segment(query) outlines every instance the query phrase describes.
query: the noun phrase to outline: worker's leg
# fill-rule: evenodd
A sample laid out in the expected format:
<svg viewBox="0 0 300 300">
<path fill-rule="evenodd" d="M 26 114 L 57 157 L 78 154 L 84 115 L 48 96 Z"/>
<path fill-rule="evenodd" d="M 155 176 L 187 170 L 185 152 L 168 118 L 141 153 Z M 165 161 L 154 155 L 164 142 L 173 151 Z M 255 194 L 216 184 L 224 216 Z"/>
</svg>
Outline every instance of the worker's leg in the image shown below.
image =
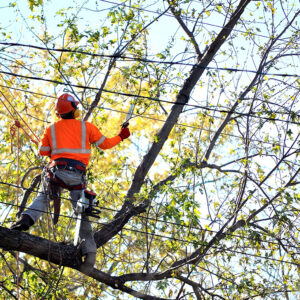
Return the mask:
<svg viewBox="0 0 300 300">
<path fill-rule="evenodd" d="M 30 206 L 29 206 L 27 210 L 22 213 L 23 216 L 25 214 L 30 216 L 33 220 L 35 222 L 41 217 L 44 212 L 47 212 L 49 205 L 49 198 L 43 188 L 42 187 L 37 196 Z"/>
<path fill-rule="evenodd" d="M 11 227 L 11 229 L 16 230 L 22 231 L 24 230 L 28 230 L 30 226 L 32 226 L 41 216 L 44 212 L 46 212 L 49 205 L 49 199 L 44 191 L 44 187 L 42 187 L 39 192 L 37 196 L 33 202 L 28 208 L 27 210 L 23 212 L 20 218 Z"/>
<path fill-rule="evenodd" d="M 95 264 L 97 248 L 95 243 L 91 224 L 90 224 L 88 216 L 87 216 L 83 214 L 79 234 L 79 236 L 82 242 L 81 247 L 82 256 L 85 256 L 84 261 L 82 265 L 80 267 L 80 271 L 88 275 L 93 269 L 94 264 Z M 71 196 L 73 209 L 75 209 L 77 202 L 81 200 L 82 192 L 81 190 L 74 190 L 70 192 Z"/>
<path fill-rule="evenodd" d="M 85 255 L 90 252 L 92 252 L 96 253 L 97 249 L 96 244 L 94 240 L 92 228 L 91 224 L 90 224 L 88 216 L 87 216 L 83 214 L 80 230 L 79 235 L 81 240 L 85 240 L 82 244 L 82 254 Z M 81 198 L 82 191 L 80 190 L 74 190 L 70 192 L 71 196 L 73 209 L 75 209 L 78 200 L 82 199 Z"/>
<path fill-rule="evenodd" d="M 97 250 L 93 235 L 92 228 L 90 223 L 88 217 L 83 214 L 79 235 L 80 239 L 83 241 L 82 246 L 82 254 L 85 255 L 88 253 L 96 253 Z M 84 179 L 81 172 L 72 172 L 65 170 L 57 170 L 55 174 L 58 178 L 65 182 L 68 185 L 74 186 L 75 185 L 79 185 L 84 183 Z M 81 198 L 82 194 L 82 190 L 72 190 L 70 193 L 72 206 L 75 210 L 77 203 L 77 201 Z"/>
</svg>

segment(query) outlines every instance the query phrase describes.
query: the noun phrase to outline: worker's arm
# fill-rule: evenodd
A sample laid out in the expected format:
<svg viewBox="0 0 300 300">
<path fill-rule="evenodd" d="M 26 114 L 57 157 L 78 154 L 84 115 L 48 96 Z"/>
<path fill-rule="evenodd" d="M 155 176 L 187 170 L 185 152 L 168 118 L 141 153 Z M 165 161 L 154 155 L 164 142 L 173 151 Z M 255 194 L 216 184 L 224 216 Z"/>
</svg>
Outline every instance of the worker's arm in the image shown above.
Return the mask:
<svg viewBox="0 0 300 300">
<path fill-rule="evenodd" d="M 103 142 L 97 145 L 97 142 L 95 143 L 99 148 L 103 150 L 112 148 L 121 142 L 122 138 L 121 140 L 120 136 L 116 136 L 112 138 L 107 138 L 102 135 L 103 139 Z"/>
<path fill-rule="evenodd" d="M 109 149 L 115 146 L 121 142 L 123 140 L 129 137 L 130 133 L 128 128 L 124 131 L 125 127 L 124 129 L 123 127 L 118 135 L 112 138 L 108 138 L 103 135 L 102 134 L 97 127 L 92 124 L 87 122 L 87 127 L 91 128 L 90 129 L 90 142 L 94 144 L 100 148 L 101 149 L 106 150 L 104 149 Z"/>
<path fill-rule="evenodd" d="M 40 143 L 39 152 L 40 155 L 45 156 L 49 156 L 50 158 L 51 154 L 51 150 L 48 134 L 48 130 L 47 128 Z"/>
</svg>

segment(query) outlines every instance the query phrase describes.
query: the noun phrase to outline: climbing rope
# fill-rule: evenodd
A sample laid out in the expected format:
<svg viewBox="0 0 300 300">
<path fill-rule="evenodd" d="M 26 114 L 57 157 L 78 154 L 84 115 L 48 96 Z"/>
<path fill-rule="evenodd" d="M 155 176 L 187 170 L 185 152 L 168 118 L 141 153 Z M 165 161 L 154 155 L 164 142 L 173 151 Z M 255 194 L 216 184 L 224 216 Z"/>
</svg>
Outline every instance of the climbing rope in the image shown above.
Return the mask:
<svg viewBox="0 0 300 300">
<path fill-rule="evenodd" d="M 16 152 L 17 160 L 17 186 L 19 186 L 20 180 L 20 129 L 22 129 L 25 134 L 31 141 L 37 145 L 39 144 L 39 139 L 31 129 L 27 123 L 21 116 L 18 112 L 10 102 L 3 92 L 0 89 L 0 92 L 12 109 L 12 112 L 9 108 L 1 98 L 0 99 L 0 100 L 12 118 L 13 118 L 14 122 L 10 127 L 11 145 L 11 153 L 13 153 L 13 141 L 17 133 L 17 154 Z M 21 298 L 20 297 L 20 263 L 19 252 L 16 253 L 17 275 L 16 281 L 17 285 L 17 299 Z M 31 136 L 27 131 L 21 124 L 21 122 L 17 119 L 16 119 L 15 115 L 22 121 L 33 135 L 35 139 L 31 137 Z M 16 199 L 17 207 L 19 207 L 19 189 L 17 189 L 16 194 Z"/>
<path fill-rule="evenodd" d="M 34 137 L 33 139 L 31 136 L 21 124 L 19 120 L 18 121 L 12 112 L 11 112 L 9 108 L 1 98 L 0 99 L 0 100 L 6 109 L 13 119 L 14 120 L 14 124 L 11 126 L 10 131 L 11 129 L 11 134 L 15 132 L 17 130 L 13 129 L 14 126 L 18 128 L 18 129 L 21 128 L 30 140 L 37 145 L 38 145 L 40 140 L 39 139 L 27 123 L 21 116 L 19 113 L 10 102 L 3 92 L 0 89 L 0 92 L 2 95 L 4 97 L 11 107 L 13 111 L 18 117 L 20 119 L 21 119 L 26 126 L 32 134 Z"/>
<path fill-rule="evenodd" d="M 15 136 L 15 135 L 17 131 L 17 186 L 19 186 L 20 180 L 20 131 L 21 125 L 19 121 L 15 120 L 15 123 L 10 127 L 11 141 L 11 152 L 13 152 L 13 140 Z M 19 299 L 19 285 L 20 271 L 20 267 L 19 252 L 16 253 L 17 273 L 17 299 Z M 16 201 L 18 207 L 19 205 L 19 188 L 17 188 L 16 193 Z"/>
</svg>

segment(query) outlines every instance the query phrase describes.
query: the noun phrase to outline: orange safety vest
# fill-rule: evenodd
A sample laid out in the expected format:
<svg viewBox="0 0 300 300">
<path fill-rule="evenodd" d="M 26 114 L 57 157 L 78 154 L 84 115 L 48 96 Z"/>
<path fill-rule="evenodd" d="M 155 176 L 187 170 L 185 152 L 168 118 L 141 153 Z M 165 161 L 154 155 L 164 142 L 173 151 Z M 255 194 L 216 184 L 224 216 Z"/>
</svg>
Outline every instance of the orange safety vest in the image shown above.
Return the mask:
<svg viewBox="0 0 300 300">
<path fill-rule="evenodd" d="M 80 161 L 87 166 L 88 164 L 91 151 L 91 143 L 102 149 L 108 149 L 113 147 L 122 141 L 120 136 L 116 136 L 112 138 L 106 138 L 99 130 L 96 126 L 91 123 L 74 119 L 61 119 L 61 120 L 53 124 L 47 128 L 41 141 L 41 145 L 39 149 L 40 155 L 51 157 L 51 161 L 60 158 L 67 158 Z"/>
</svg>

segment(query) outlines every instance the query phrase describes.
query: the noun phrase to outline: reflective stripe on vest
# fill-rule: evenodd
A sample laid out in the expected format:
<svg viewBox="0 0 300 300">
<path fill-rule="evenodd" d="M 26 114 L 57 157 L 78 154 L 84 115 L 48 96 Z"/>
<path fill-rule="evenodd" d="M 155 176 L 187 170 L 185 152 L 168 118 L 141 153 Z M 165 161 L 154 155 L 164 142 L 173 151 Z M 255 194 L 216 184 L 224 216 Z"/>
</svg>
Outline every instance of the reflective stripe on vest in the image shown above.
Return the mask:
<svg viewBox="0 0 300 300">
<path fill-rule="evenodd" d="M 51 148 L 48 146 L 42 146 L 38 149 L 41 151 L 51 151 Z"/>
<path fill-rule="evenodd" d="M 102 144 L 106 138 L 103 134 L 102 136 L 99 140 L 94 143 L 97 147 L 98 146 Z"/>
<path fill-rule="evenodd" d="M 81 148 L 77 149 L 71 148 L 62 148 L 58 149 L 57 146 L 57 142 L 55 128 L 55 124 L 51 125 L 51 132 L 52 148 L 51 155 L 59 154 L 63 153 L 67 153 L 90 154 L 91 152 L 91 150 L 90 149 L 86 149 L 86 125 L 84 121 L 82 121 L 81 124 Z"/>
</svg>

